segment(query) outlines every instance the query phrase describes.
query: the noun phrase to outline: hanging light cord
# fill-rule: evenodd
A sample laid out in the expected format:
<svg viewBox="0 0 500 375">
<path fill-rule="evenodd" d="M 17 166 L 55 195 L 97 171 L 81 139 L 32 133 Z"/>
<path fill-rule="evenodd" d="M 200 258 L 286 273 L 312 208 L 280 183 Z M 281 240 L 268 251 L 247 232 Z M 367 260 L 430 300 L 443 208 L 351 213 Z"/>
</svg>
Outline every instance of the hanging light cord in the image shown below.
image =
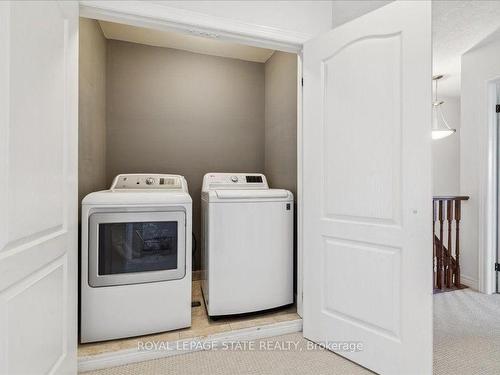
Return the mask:
<svg viewBox="0 0 500 375">
<path fill-rule="evenodd" d="M 438 79 L 433 80 L 435 81 L 435 93 L 434 106 L 437 102 L 437 98 L 438 86 Z"/>
<path fill-rule="evenodd" d="M 434 101 L 433 106 L 436 107 L 434 110 L 438 110 L 438 112 L 442 122 L 448 130 L 455 132 L 455 129 L 452 129 L 447 122 L 441 110 L 441 108 L 437 108 L 441 105 L 445 103 L 442 101 L 438 101 L 438 80 L 442 78 L 444 76 L 440 75 L 437 75 L 439 76 L 434 76 L 433 79 L 435 82 L 435 86 Z"/>
</svg>

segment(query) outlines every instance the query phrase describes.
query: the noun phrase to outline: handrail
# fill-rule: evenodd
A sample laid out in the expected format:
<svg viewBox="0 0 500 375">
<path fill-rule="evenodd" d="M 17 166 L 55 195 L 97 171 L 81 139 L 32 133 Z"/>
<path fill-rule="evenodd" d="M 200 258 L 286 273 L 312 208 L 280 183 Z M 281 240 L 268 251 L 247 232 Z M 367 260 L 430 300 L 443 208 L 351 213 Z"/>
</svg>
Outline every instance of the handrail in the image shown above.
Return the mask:
<svg viewBox="0 0 500 375">
<path fill-rule="evenodd" d="M 471 198 L 468 196 L 433 196 L 433 201 L 444 200 L 468 200 Z"/>
</svg>

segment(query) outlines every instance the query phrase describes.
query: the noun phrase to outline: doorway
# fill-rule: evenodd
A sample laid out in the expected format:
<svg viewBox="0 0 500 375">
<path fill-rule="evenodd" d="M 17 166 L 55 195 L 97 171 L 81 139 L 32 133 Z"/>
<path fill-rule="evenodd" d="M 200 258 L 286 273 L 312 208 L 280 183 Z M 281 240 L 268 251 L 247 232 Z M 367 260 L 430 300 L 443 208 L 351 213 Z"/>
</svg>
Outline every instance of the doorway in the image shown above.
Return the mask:
<svg viewBox="0 0 500 375">
<path fill-rule="evenodd" d="M 435 2 L 434 23 L 434 74 L 444 74 L 443 84 L 439 86 L 440 91 L 439 100 L 444 101 L 443 110 L 450 127 L 457 130 L 455 134 L 441 140 L 435 140 L 433 146 L 439 151 L 432 156 L 441 158 L 433 163 L 440 168 L 441 181 L 453 186 L 453 190 L 434 191 L 439 195 L 471 197 L 462 202 L 460 214 L 460 281 L 468 288 L 434 295 L 434 372 L 470 373 L 481 371 L 488 373 L 498 373 L 498 366 L 495 362 L 495 352 L 487 349 L 497 346 L 500 341 L 500 332 L 493 328 L 498 325 L 497 311 L 500 300 L 496 293 L 496 277 L 494 269 L 497 247 L 498 117 L 496 113 L 498 78 L 500 74 L 500 57 L 497 52 L 500 44 L 498 15 L 500 11 L 499 3 L 488 3 L 486 8 L 479 9 L 475 3 L 464 4 L 460 7 L 448 2 Z M 455 52 L 445 47 L 445 40 L 451 36 L 448 30 L 456 30 L 459 23 L 462 31 L 454 33 Z M 472 28 L 478 31 L 475 40 L 469 39 Z M 470 18 L 471 13 L 481 14 L 481 21 Z M 448 226 L 445 226 L 444 238 L 446 239 Z M 445 214 L 444 221 L 448 220 Z"/>
<path fill-rule="evenodd" d="M 201 180 L 205 173 L 216 171 L 239 171 L 264 172 L 272 187 L 289 189 L 296 197 L 296 212 L 300 212 L 300 192 L 297 162 L 299 130 L 300 123 L 297 119 L 300 93 L 300 64 L 296 54 L 263 48 L 211 40 L 206 38 L 88 18 L 80 21 L 80 190 L 80 200 L 91 191 L 107 189 L 115 174 L 158 171 L 165 173 L 177 173 L 186 176 L 194 205 L 193 218 L 199 217 Z M 259 313 L 214 319 L 208 317 L 201 289 L 202 273 L 200 269 L 201 237 L 199 228 L 193 232 L 193 249 L 192 328 L 139 337 L 79 345 L 79 370 L 95 369 L 121 359 L 125 351 L 137 347 L 146 341 L 179 342 L 187 343 L 201 337 L 212 340 L 213 335 L 266 336 L 301 330 L 300 301 L 288 306 Z M 295 296 L 301 296 L 298 280 Z M 193 227 L 199 227 L 199 220 L 193 219 Z M 152 354 L 141 353 L 142 360 Z M 168 355 L 159 351 L 155 355 Z"/>
</svg>

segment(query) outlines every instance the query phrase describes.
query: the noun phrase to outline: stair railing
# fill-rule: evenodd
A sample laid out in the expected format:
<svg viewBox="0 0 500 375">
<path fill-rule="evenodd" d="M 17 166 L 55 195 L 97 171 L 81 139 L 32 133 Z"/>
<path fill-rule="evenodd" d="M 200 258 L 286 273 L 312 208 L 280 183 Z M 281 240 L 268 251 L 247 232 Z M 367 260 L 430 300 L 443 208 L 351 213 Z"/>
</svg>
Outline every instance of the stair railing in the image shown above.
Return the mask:
<svg viewBox="0 0 500 375">
<path fill-rule="evenodd" d="M 433 282 L 434 289 L 457 288 L 461 288 L 460 271 L 460 231 L 461 209 L 461 202 L 469 199 L 469 196 L 434 196 L 433 199 Z M 438 229 L 436 234 L 436 223 L 438 223 Z M 445 246 L 445 236 L 446 234 L 447 240 Z M 453 231 L 455 235 L 453 240 Z"/>
</svg>

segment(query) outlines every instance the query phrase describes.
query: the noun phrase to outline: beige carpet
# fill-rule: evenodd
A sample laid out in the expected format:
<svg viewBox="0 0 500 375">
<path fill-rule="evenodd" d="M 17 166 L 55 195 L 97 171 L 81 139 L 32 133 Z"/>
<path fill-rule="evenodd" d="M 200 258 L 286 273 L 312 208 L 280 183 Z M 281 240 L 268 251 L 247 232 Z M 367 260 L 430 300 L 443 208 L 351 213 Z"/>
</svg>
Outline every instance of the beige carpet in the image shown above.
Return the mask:
<svg viewBox="0 0 500 375">
<path fill-rule="evenodd" d="M 486 295 L 468 289 L 434 295 L 434 375 L 489 375 L 500 374 L 500 295 Z M 327 375 L 343 374 L 355 375 L 371 373 L 339 356 L 324 350 L 304 350 L 307 344 L 300 333 L 272 338 L 274 342 L 290 341 L 299 343 L 295 350 L 277 351 L 204 351 L 86 373 L 88 375 L 198 375 L 275 374 Z"/>
<path fill-rule="evenodd" d="M 266 339 L 267 342 L 298 342 L 296 350 L 270 351 L 244 351 L 240 350 L 222 351 L 203 351 L 129 365 L 122 366 L 103 370 L 85 373 L 85 375 L 219 375 L 231 375 L 244 374 L 259 375 L 264 374 L 303 375 L 307 374 L 316 375 L 364 375 L 372 373 L 360 367 L 337 355 L 322 349 L 314 350 L 306 350 L 307 342 L 300 333 Z"/>
<path fill-rule="evenodd" d="M 500 295 L 485 295 L 469 289 L 438 294 L 434 296 L 434 375 L 467 375 L 500 374 Z"/>
</svg>

